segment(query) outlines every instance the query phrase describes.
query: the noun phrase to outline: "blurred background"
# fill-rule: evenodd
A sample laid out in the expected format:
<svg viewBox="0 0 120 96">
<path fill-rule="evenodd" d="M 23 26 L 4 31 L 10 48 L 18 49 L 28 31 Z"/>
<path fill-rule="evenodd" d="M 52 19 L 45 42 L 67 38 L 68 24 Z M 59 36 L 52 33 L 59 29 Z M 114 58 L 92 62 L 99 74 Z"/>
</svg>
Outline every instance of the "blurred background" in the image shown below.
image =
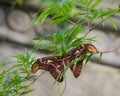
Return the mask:
<svg viewBox="0 0 120 96">
<path fill-rule="evenodd" d="M 0 0 L 0 61 L 1 61 L 5 58 L 9 58 L 8 60 L 10 61 L 14 60 L 10 57 L 20 53 L 24 53 L 25 49 L 30 50 L 33 48 L 34 43 L 32 39 L 37 36 L 42 36 L 46 34 L 53 33 L 59 29 L 64 28 L 64 26 L 69 26 L 67 25 L 56 25 L 52 26 L 48 23 L 52 20 L 48 17 L 46 21 L 43 25 L 40 26 L 39 24 L 34 26 L 33 27 L 26 30 L 25 31 L 26 28 L 33 18 L 33 14 L 37 12 L 41 9 L 47 6 L 49 0 L 46 0 L 46 2 L 43 2 L 43 0 L 24 0 L 23 4 L 18 0 L 17 4 L 14 0 Z M 107 53 L 103 54 L 102 60 L 99 60 L 99 58 L 97 55 L 93 57 L 87 66 L 83 67 L 81 76 L 78 79 L 74 78 L 70 71 L 67 72 L 66 77 L 67 85 L 64 93 L 63 96 L 120 96 L 120 82 L 119 84 L 120 78 L 120 49 L 117 50 L 109 53 Z M 97 41 L 99 41 L 94 44 L 100 51 L 104 52 L 105 51 L 109 51 L 116 48 L 120 46 L 120 15 L 116 14 L 113 18 L 118 28 L 117 32 L 114 28 L 113 28 L 109 22 L 110 21 L 105 21 L 105 28 L 100 25 L 93 30 L 88 36 L 97 36 Z M 56 86 L 52 88 L 54 80 L 54 78 L 48 73 L 46 73 L 38 79 L 31 87 L 37 89 L 28 95 L 29 96 L 54 96 L 57 92 L 57 84 Z M 104 8 L 110 7 L 111 8 L 115 8 L 120 4 L 120 0 L 102 0 L 101 4 L 98 6 Z M 37 58 L 43 57 L 49 55 L 49 52 L 44 51 L 40 51 L 33 54 Z M 63 82 L 61 86 L 61 92 L 63 87 L 65 86 L 65 82 Z M 42 73 L 41 69 L 37 74 Z M 10 64 L 8 67 L 11 66 Z M 97 23 L 96 21 L 95 24 Z"/>
</svg>

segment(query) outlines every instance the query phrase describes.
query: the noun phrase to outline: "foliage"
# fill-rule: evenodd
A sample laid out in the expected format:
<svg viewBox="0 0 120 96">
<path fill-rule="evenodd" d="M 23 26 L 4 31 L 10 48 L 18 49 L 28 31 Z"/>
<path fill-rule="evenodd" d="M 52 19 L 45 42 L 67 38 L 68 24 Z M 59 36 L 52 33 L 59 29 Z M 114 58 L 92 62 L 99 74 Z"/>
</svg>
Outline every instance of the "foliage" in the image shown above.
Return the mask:
<svg viewBox="0 0 120 96">
<path fill-rule="evenodd" d="M 117 27 L 112 18 L 113 15 L 120 12 L 120 8 L 119 7 L 115 9 L 107 8 L 108 9 L 99 8 L 97 7 L 101 1 L 102 0 L 94 0 L 96 1 L 90 0 L 61 0 L 58 2 L 51 2 L 48 6 L 48 7 L 43 9 L 41 14 L 38 14 L 31 23 L 30 26 L 40 23 L 42 24 L 46 19 L 46 18 L 50 16 L 52 20 L 51 24 L 59 24 L 66 21 L 67 22 L 72 23 L 71 27 L 68 27 L 63 30 L 59 30 L 53 34 L 49 34 L 45 36 L 40 36 L 33 39 L 36 43 L 32 51 L 32 52 L 36 52 L 37 50 L 42 49 L 51 51 L 51 55 L 58 56 L 66 53 L 71 49 L 82 44 L 93 42 L 95 41 L 95 38 L 87 38 L 87 34 L 93 30 L 97 25 L 102 24 L 104 25 L 104 21 L 108 19 L 113 27 L 117 30 Z M 30 84 L 26 84 L 27 82 L 32 80 L 33 81 L 35 77 L 30 75 L 30 67 L 32 63 L 33 63 L 35 59 L 33 58 L 31 53 L 27 52 L 24 54 L 20 54 L 14 57 L 16 59 L 15 64 L 11 68 L 4 70 L 0 73 L 0 94 L 2 94 L 2 96 L 11 96 L 24 95 L 34 90 L 30 89 L 29 88 Z M 1 69 L 11 63 L 12 62 L 6 62 L 6 60 L 3 60 L 0 64 L 0 69 Z M 63 73 L 63 75 L 66 71 L 73 63 L 78 61 L 81 57 L 76 59 L 72 62 L 64 69 Z M 92 55 L 93 54 L 88 54 L 86 57 L 86 63 L 87 63 Z M 78 37 L 78 34 L 84 32 L 87 31 L 84 36 Z M 91 25 L 97 20 L 101 20 L 101 22 L 95 25 Z M 19 5 L 23 4 L 23 0 L 16 0 Z M 85 20 L 78 19 L 75 21 L 72 20 L 78 18 L 82 18 Z M 100 59 L 102 55 L 102 53 L 101 52 L 100 55 Z M 86 29 L 89 28 L 88 30 Z"/>
<path fill-rule="evenodd" d="M 29 73 L 30 68 L 30 64 L 32 64 L 34 60 L 34 58 L 30 56 L 32 55 L 27 52 L 24 54 L 19 54 L 13 58 L 17 59 L 16 60 L 14 63 L 16 64 L 12 65 L 13 66 L 9 68 L 4 70 L 0 73 L 0 96 L 22 96 L 29 93 L 30 92 L 34 90 L 35 89 L 30 89 L 29 86 L 30 88 L 30 84 L 26 84 L 29 83 L 27 82 L 32 80 L 36 77 L 30 75 L 30 71 Z M 0 69 L 1 69 L 9 64 L 13 64 L 13 62 L 7 62 L 7 60 L 3 60 L 0 64 Z"/>
<path fill-rule="evenodd" d="M 24 1 L 25 0 L 16 0 L 16 2 L 20 5 L 22 5 Z"/>
<path fill-rule="evenodd" d="M 60 55 L 65 53 L 69 51 L 70 49 L 80 45 L 89 42 L 87 43 L 94 42 L 95 40 L 95 38 L 87 38 L 87 34 L 91 31 L 98 25 L 102 23 L 104 26 L 104 21 L 108 19 L 113 27 L 117 30 L 117 27 L 112 18 L 113 15 L 120 12 L 119 7 L 115 9 L 108 8 L 106 9 L 101 8 L 97 8 L 98 4 L 102 1 L 100 0 L 95 0 L 97 1 L 89 0 L 61 0 L 61 1 L 56 3 L 52 2 L 48 7 L 43 10 L 41 14 L 40 14 L 31 22 L 30 26 L 40 23 L 42 24 L 45 20 L 46 18 L 50 16 L 52 19 L 51 25 L 52 24 L 58 24 L 65 21 L 72 22 L 73 25 L 71 27 L 67 28 L 64 30 L 59 30 L 53 34 L 50 34 L 46 36 L 40 37 L 42 36 L 34 38 L 33 40 L 37 41 L 36 46 L 37 49 L 42 49 L 49 50 L 53 51 L 52 55 Z M 87 32 L 84 36 L 78 37 L 76 36 L 79 34 L 84 31 L 88 31 Z M 86 20 L 84 21 L 79 19 L 75 22 L 71 21 L 74 19 L 80 17 L 78 18 L 83 18 Z M 95 25 L 91 25 L 97 20 L 101 20 L 101 22 Z M 46 44 L 42 43 L 46 41 L 46 40 L 50 40 L 50 42 Z M 87 23 L 87 27 L 86 29 L 85 23 L 86 25 Z M 80 5 L 76 5 L 76 3 L 78 4 Z M 87 28 L 88 28 L 90 29 L 87 30 Z M 94 27 L 91 27 L 92 26 Z"/>
</svg>

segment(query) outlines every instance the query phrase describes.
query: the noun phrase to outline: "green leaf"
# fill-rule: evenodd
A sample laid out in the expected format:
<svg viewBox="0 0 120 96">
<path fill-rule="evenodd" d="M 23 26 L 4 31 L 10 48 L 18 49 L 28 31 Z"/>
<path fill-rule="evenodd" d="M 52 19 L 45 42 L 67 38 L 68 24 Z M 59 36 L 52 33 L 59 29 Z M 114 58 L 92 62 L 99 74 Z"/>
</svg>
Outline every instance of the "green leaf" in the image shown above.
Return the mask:
<svg viewBox="0 0 120 96">
<path fill-rule="evenodd" d="M 89 7 L 93 0 L 87 0 L 88 2 L 87 3 L 87 7 Z"/>
<path fill-rule="evenodd" d="M 16 0 L 16 1 L 20 6 L 23 5 L 23 0 Z"/>
<path fill-rule="evenodd" d="M 28 71 L 24 68 L 22 68 L 18 69 L 22 72 L 20 73 L 28 73 Z"/>
<path fill-rule="evenodd" d="M 61 56 L 63 54 L 61 50 L 60 51 L 60 47 L 59 50 L 54 51 L 52 54 L 52 56 Z"/>
<path fill-rule="evenodd" d="M 53 20 L 51 24 L 56 24 L 66 20 L 68 17 L 69 16 L 63 16 L 58 18 L 54 20 Z"/>
<path fill-rule="evenodd" d="M 96 38 L 98 38 L 96 36 L 94 37 L 84 39 L 88 42 L 97 42 Z"/>
<path fill-rule="evenodd" d="M 63 14 L 61 13 L 57 13 L 53 15 L 52 18 L 53 20 L 59 18 L 63 16 Z"/>
<path fill-rule="evenodd" d="M 78 16 L 82 15 L 82 12 L 77 12 L 71 15 L 73 16 L 70 17 L 74 18 Z"/>
<path fill-rule="evenodd" d="M 75 0 L 78 2 L 83 5 L 86 5 L 88 3 L 84 1 L 86 0 Z"/>
<path fill-rule="evenodd" d="M 37 24 L 41 22 L 41 24 L 44 22 L 48 15 L 47 13 L 43 13 L 35 20 L 34 24 Z"/>
<path fill-rule="evenodd" d="M 102 59 L 102 57 L 103 53 L 101 51 L 100 53 L 100 59 Z"/>
<path fill-rule="evenodd" d="M 61 73 L 61 75 L 60 73 L 53 84 L 54 86 L 55 84 L 58 80 L 59 77 L 60 79 L 63 75 L 64 77 L 64 75 L 66 72 L 72 65 L 77 63 L 77 62 L 82 60 L 83 58 L 84 57 L 79 57 L 73 60 L 68 64 L 67 63 L 67 67 L 66 65 L 64 69 Z"/>
<path fill-rule="evenodd" d="M 36 46 L 37 49 L 50 50 L 50 51 L 55 50 L 56 46 L 52 44 L 38 44 L 40 45 Z"/>
<path fill-rule="evenodd" d="M 62 44 L 62 43 L 64 39 L 64 33 L 62 31 L 58 30 L 57 32 L 52 35 L 51 34 L 51 38 L 55 44 Z"/>
<path fill-rule="evenodd" d="M 98 4 L 102 1 L 100 0 L 96 0 L 94 4 L 92 4 L 92 5 L 89 9 L 89 10 L 93 10 L 97 5 L 98 7 Z"/>
<path fill-rule="evenodd" d="M 72 44 L 73 47 L 78 46 L 79 46 L 84 43 L 85 43 L 86 39 L 87 38 L 83 36 L 83 37 L 78 38 L 73 41 Z"/>
<path fill-rule="evenodd" d="M 92 53 L 88 53 L 88 55 L 86 55 L 85 60 L 85 66 L 87 64 L 91 57 L 92 56 L 94 55 Z"/>
<path fill-rule="evenodd" d="M 4 60 L 3 59 L 1 63 L 0 61 L 0 67 L 2 67 L 8 64 L 7 59 L 6 57 Z"/>
<path fill-rule="evenodd" d="M 66 45 L 64 45 L 62 44 L 60 49 L 62 52 L 62 54 L 66 53 Z"/>
<path fill-rule="evenodd" d="M 71 28 L 66 31 L 65 32 L 65 36 L 66 44 L 67 44 L 71 43 L 73 39 L 75 39 L 78 34 L 79 33 L 80 33 L 82 29 L 81 24 L 78 23 L 76 24 Z"/>
<path fill-rule="evenodd" d="M 119 30 L 118 29 L 115 23 L 112 18 L 113 17 L 109 17 L 109 20 L 112 25 L 115 29 L 115 30 Z"/>
<path fill-rule="evenodd" d="M 28 89 L 30 90 L 25 90 L 25 91 L 20 94 L 23 95 L 24 95 L 29 93 L 35 90 L 36 89 Z"/>
<path fill-rule="evenodd" d="M 46 40 L 50 40 L 50 35 L 46 35 L 44 36 L 39 36 L 32 39 L 34 40 L 38 40 L 39 41 Z"/>
<path fill-rule="evenodd" d="M 8 71 L 15 69 L 19 67 L 23 66 L 23 64 L 19 64 L 15 65 L 9 68 Z"/>
</svg>

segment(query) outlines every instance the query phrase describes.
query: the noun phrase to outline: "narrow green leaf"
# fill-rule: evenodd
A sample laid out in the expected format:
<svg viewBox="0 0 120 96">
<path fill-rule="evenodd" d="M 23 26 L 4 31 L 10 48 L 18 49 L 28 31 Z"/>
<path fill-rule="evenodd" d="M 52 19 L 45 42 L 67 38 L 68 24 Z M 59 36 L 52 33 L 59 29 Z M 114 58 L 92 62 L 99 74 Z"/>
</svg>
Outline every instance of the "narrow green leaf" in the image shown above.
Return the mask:
<svg viewBox="0 0 120 96">
<path fill-rule="evenodd" d="M 70 4 L 70 7 L 76 9 L 76 6 L 72 0 L 69 4 Z"/>
<path fill-rule="evenodd" d="M 71 11 L 71 7 L 69 3 L 65 3 L 67 4 L 64 4 L 63 8 L 63 12 L 67 12 Z"/>
<path fill-rule="evenodd" d="M 24 68 L 22 68 L 18 69 L 22 72 L 20 73 L 28 73 L 28 71 Z"/>
<path fill-rule="evenodd" d="M 66 53 L 66 46 L 62 44 L 60 49 L 62 52 L 62 54 Z"/>
<path fill-rule="evenodd" d="M 73 61 L 68 64 L 67 63 L 67 67 L 66 65 L 64 69 L 61 73 L 62 74 L 59 74 L 55 81 L 54 80 L 53 87 L 55 85 L 59 77 L 60 79 L 63 75 L 64 77 L 64 75 L 68 69 L 69 68 L 74 64 L 78 63 L 77 62 L 82 60 L 83 58 L 84 57 L 80 57 L 73 60 Z"/>
<path fill-rule="evenodd" d="M 59 18 L 58 18 L 54 20 L 53 20 L 51 24 L 56 24 L 66 20 L 68 17 L 69 16 L 63 16 Z"/>
<path fill-rule="evenodd" d="M 84 36 L 79 38 L 78 38 L 73 41 L 72 44 L 73 47 L 77 46 L 81 46 L 80 45 L 85 43 L 86 39 Z"/>
<path fill-rule="evenodd" d="M 87 7 L 89 7 L 93 0 L 88 0 L 87 5 Z"/>
<path fill-rule="evenodd" d="M 53 51 L 52 56 L 58 56 L 62 55 L 62 52 L 59 50 L 58 50 L 54 52 Z"/>
<path fill-rule="evenodd" d="M 92 53 L 88 55 L 85 57 L 85 66 L 87 64 L 91 57 L 92 56 L 94 55 Z"/>
<path fill-rule="evenodd" d="M 102 57 L 103 53 L 101 51 L 100 53 L 100 59 L 102 59 Z"/>
<path fill-rule="evenodd" d="M 51 50 L 55 50 L 56 46 L 55 48 L 55 45 L 49 44 L 38 44 L 40 45 L 36 46 L 37 49 L 49 50 L 53 51 Z"/>
<path fill-rule="evenodd" d="M 38 17 L 34 23 L 35 24 L 41 23 L 42 24 L 44 22 L 48 15 L 47 13 L 44 13 L 42 14 Z"/>
<path fill-rule="evenodd" d="M 23 4 L 23 0 L 16 0 L 17 4 L 19 4 L 21 6 Z"/>
<path fill-rule="evenodd" d="M 24 95 L 29 93 L 35 90 L 36 89 L 28 89 L 30 90 L 25 90 L 25 91 L 20 94 L 23 95 Z"/>
<path fill-rule="evenodd" d="M 70 17 L 74 18 L 78 16 L 82 15 L 82 12 L 77 12 L 71 15 L 73 16 Z"/>
<path fill-rule="evenodd" d="M 92 4 L 92 6 L 88 9 L 90 10 L 94 9 L 101 1 L 102 0 L 96 0 L 94 4 Z"/>
<path fill-rule="evenodd" d="M 63 14 L 59 13 L 57 13 L 53 15 L 52 19 L 54 19 L 62 17 Z"/>
<path fill-rule="evenodd" d="M 54 45 L 58 44 L 62 44 L 64 39 L 64 33 L 62 31 L 58 30 L 57 32 L 52 35 L 51 36 L 51 40 L 56 44 Z"/>
<path fill-rule="evenodd" d="M 50 39 L 50 35 L 46 35 L 44 36 L 40 36 L 33 38 L 33 40 L 37 40 L 40 41 L 45 40 L 49 40 Z"/>
<path fill-rule="evenodd" d="M 73 39 L 75 39 L 79 32 L 80 33 L 82 29 L 81 26 L 81 24 L 78 23 L 76 24 L 71 28 L 66 31 L 65 32 L 65 40 L 67 44 L 71 43 Z"/>
<path fill-rule="evenodd" d="M 78 2 L 83 5 L 86 5 L 87 3 L 86 4 L 85 0 L 75 0 Z"/>
<path fill-rule="evenodd" d="M 96 35 L 95 37 L 87 38 L 86 37 L 85 41 L 90 42 L 97 42 L 96 37 L 97 39 Z"/>
<path fill-rule="evenodd" d="M 109 19 L 109 20 L 112 25 L 115 29 L 115 30 L 119 30 L 118 29 L 115 23 L 112 18 L 111 16 Z"/>
<path fill-rule="evenodd" d="M 15 67 L 15 69 L 19 67 L 23 66 L 23 64 L 19 64 L 15 65 L 9 68 L 8 71 L 13 70 Z"/>
<path fill-rule="evenodd" d="M 3 59 L 1 63 L 0 61 L 0 67 L 2 67 L 8 64 L 10 62 L 7 62 L 7 58 L 4 59 L 4 61 Z"/>
</svg>

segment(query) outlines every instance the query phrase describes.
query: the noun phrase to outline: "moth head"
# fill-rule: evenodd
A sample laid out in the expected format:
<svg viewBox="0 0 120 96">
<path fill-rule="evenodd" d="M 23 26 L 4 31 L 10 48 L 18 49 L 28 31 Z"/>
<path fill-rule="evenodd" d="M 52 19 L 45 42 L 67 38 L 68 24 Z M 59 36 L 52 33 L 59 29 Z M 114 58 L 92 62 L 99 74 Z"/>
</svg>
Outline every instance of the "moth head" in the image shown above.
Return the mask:
<svg viewBox="0 0 120 96">
<path fill-rule="evenodd" d="M 39 67 L 39 65 L 36 61 L 32 66 L 31 71 L 32 74 L 34 74 L 38 71 Z"/>
<path fill-rule="evenodd" d="M 87 44 L 85 45 L 87 50 L 90 52 L 94 53 L 98 53 L 99 51 L 98 50 L 94 45 L 90 44 Z"/>
</svg>

